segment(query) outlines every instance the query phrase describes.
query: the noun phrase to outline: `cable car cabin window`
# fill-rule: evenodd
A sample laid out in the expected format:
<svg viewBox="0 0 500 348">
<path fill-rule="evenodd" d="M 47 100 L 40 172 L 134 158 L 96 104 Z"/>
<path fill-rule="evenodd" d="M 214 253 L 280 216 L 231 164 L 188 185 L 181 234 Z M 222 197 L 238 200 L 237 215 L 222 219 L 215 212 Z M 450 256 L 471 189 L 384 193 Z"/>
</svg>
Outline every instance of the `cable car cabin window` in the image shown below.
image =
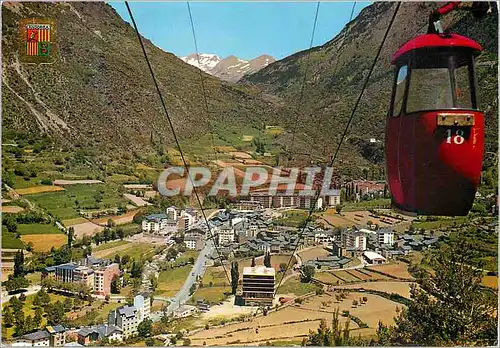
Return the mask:
<svg viewBox="0 0 500 348">
<path fill-rule="evenodd" d="M 397 76 L 394 97 L 392 116 L 396 116 L 400 115 L 403 104 L 404 98 L 404 93 L 406 85 L 407 75 L 407 66 L 405 65 L 400 67 Z"/>
<path fill-rule="evenodd" d="M 475 108 L 475 102 L 472 98 L 472 85 L 473 77 L 472 59 L 461 55 L 442 55 L 429 55 L 412 62 L 406 107 L 406 112 L 410 113 L 427 110 L 466 109 L 471 109 Z"/>
<path fill-rule="evenodd" d="M 454 70 L 455 76 L 456 85 L 455 89 L 456 99 L 456 107 L 463 109 L 469 109 L 473 108 L 471 96 L 471 90 L 469 80 L 470 82 L 469 70 L 469 66 L 465 65 Z"/>
<path fill-rule="evenodd" d="M 447 68 L 436 68 L 434 69 L 413 69 L 411 75 L 411 79 L 408 92 L 407 111 L 409 113 L 425 110 L 448 109 L 453 109 L 453 103 L 449 72 Z"/>
</svg>

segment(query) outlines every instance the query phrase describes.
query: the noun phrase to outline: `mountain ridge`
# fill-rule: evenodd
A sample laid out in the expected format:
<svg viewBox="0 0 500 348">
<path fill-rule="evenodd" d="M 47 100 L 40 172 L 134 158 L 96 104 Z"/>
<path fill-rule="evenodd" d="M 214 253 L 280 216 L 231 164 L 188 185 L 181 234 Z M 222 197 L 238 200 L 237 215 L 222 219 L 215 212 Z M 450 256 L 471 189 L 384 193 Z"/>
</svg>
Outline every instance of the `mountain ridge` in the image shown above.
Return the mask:
<svg viewBox="0 0 500 348">
<path fill-rule="evenodd" d="M 209 54 L 205 53 L 199 54 L 199 60 L 195 52 L 184 57 L 179 57 L 185 62 L 199 68 L 203 71 L 209 74 L 217 77 L 225 81 L 236 82 L 246 75 L 254 73 L 265 67 L 275 61 L 273 57 L 267 54 L 263 54 L 253 59 L 249 60 L 241 59 L 234 55 L 228 56 L 222 59 L 215 54 Z"/>
<path fill-rule="evenodd" d="M 59 146 L 75 149 L 81 149 L 106 156 L 110 153 L 127 156 L 143 154 L 154 149 L 159 141 L 165 146 L 172 145 L 173 139 L 171 130 L 167 123 L 134 30 L 112 7 L 104 3 L 3 3 L 2 22 L 3 35 L 2 52 L 3 93 L 2 98 L 4 135 L 8 138 L 36 137 L 45 132 Z M 205 89 L 208 97 L 208 114 L 204 104 L 198 69 L 184 62 L 173 54 L 162 50 L 143 36 L 143 40 L 179 139 L 195 139 L 214 130 L 214 124 L 236 125 L 246 122 L 250 126 L 260 127 L 262 122 L 279 119 L 282 106 L 271 99 L 264 98 L 250 88 L 231 85 L 207 74 L 204 78 Z M 27 17 L 54 18 L 57 22 L 57 43 L 60 50 L 55 64 L 36 65 L 19 63 L 19 45 L 18 20 Z"/>
</svg>

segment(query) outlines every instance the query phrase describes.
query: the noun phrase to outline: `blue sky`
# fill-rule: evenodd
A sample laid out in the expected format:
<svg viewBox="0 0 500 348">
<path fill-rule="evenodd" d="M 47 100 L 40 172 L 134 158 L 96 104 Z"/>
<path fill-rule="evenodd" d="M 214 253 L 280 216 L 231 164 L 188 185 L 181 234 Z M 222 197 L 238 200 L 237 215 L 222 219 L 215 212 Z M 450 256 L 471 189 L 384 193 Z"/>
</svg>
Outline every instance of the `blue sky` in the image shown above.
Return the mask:
<svg viewBox="0 0 500 348">
<path fill-rule="evenodd" d="M 198 46 L 200 53 L 214 53 L 223 58 L 232 54 L 244 59 L 251 59 L 263 54 L 270 54 L 278 60 L 309 47 L 317 2 L 190 2 L 196 33 Z M 194 44 L 186 2 L 129 2 L 141 34 L 163 49 L 179 56 L 184 56 L 195 52 Z M 348 21 L 353 2 L 321 2 L 313 46 L 321 45 L 334 37 Z M 109 2 L 126 21 L 131 23 L 127 10 L 123 2 Z M 371 2 L 356 2 L 354 19 L 363 7 L 368 6 Z"/>
</svg>

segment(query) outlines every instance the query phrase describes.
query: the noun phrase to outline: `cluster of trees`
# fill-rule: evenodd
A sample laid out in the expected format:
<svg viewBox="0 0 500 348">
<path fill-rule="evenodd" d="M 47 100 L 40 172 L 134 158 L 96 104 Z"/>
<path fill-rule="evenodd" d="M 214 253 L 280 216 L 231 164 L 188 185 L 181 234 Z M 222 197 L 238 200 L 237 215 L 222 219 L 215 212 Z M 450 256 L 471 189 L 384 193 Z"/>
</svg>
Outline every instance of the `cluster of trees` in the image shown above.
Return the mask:
<svg viewBox="0 0 500 348">
<path fill-rule="evenodd" d="M 13 296 L 9 301 L 7 306 L 3 310 L 3 323 L 6 327 L 10 327 L 14 326 L 14 336 L 19 336 L 31 332 L 40 328 L 44 317 L 45 316 L 48 325 L 53 325 L 65 323 L 66 319 L 65 313 L 74 310 L 80 309 L 83 305 L 83 300 L 78 297 L 74 299 L 68 297 L 63 301 L 58 301 L 52 303 L 49 295 L 43 287 L 35 295 L 33 299 L 32 304 L 35 310 L 34 315 L 25 316 L 23 309 L 26 297 L 23 293 L 18 297 Z"/>
<path fill-rule="evenodd" d="M 48 278 L 43 279 L 41 285 L 49 291 L 56 290 L 63 291 L 71 294 L 76 295 L 82 299 L 89 301 L 92 299 L 91 292 L 92 294 L 92 289 L 83 283 L 81 282 L 62 282 L 50 277 L 46 277 Z"/>
<path fill-rule="evenodd" d="M 5 226 L 8 231 L 13 233 L 17 233 L 17 226 L 20 224 L 50 224 L 51 220 L 42 214 L 38 212 L 25 212 L 27 213 L 9 214 L 3 214 L 2 219 L 2 225 Z"/>
<path fill-rule="evenodd" d="M 31 257 L 28 269 L 29 272 L 34 271 L 40 270 L 46 267 L 64 263 L 70 262 L 75 253 L 76 254 L 80 255 L 84 250 L 81 249 L 82 245 L 80 243 L 76 243 L 72 238 L 71 240 L 73 249 L 68 246 L 70 245 L 64 245 L 59 248 L 51 248 L 50 252 L 44 253 L 38 253 Z M 68 235 L 68 237 L 68 243 L 70 240 Z M 74 247 L 80 247 L 77 249 Z"/>
<path fill-rule="evenodd" d="M 110 223 L 108 220 L 107 228 L 106 226 L 103 231 L 97 233 L 92 236 L 92 239 L 95 244 L 98 245 L 101 243 L 119 239 L 122 240 L 127 236 L 131 234 L 130 233 L 126 233 L 123 229 L 124 228 L 110 228 L 112 227 L 114 222 Z M 138 228 L 136 232 L 140 231 Z M 112 221 L 114 220 L 109 219 Z"/>
<path fill-rule="evenodd" d="M 315 269 L 313 266 L 307 265 L 302 265 L 300 269 L 300 281 L 304 283 L 310 283 L 315 274 Z"/>
<path fill-rule="evenodd" d="M 362 194 L 362 192 L 360 188 L 356 186 L 352 181 L 350 184 L 346 184 L 341 191 L 341 199 L 345 201 L 356 201 L 358 196 L 363 200 L 368 200 L 372 197 L 366 194 Z M 373 197 L 374 198 L 389 198 L 390 196 L 387 184 L 384 184 L 384 189 L 382 194 L 378 193 L 373 193 Z"/>
<path fill-rule="evenodd" d="M 256 152 L 260 154 L 264 154 L 266 152 L 265 147 L 265 143 L 259 138 L 257 137 L 253 139 L 253 144 L 256 148 Z"/>
<path fill-rule="evenodd" d="M 8 292 L 11 292 L 28 287 L 30 282 L 24 277 L 26 273 L 24 267 L 24 253 L 21 249 L 20 251 L 16 252 L 14 259 L 14 269 L 13 274 L 8 275 L 8 280 L 3 284 Z"/>
<path fill-rule="evenodd" d="M 411 288 L 411 300 L 408 306 L 400 311 L 395 319 L 395 325 L 388 327 L 380 322 L 378 332 L 379 342 L 383 345 L 405 345 L 414 344 L 430 346 L 438 346 L 495 345 L 497 337 L 497 326 L 498 314 L 497 310 L 498 294 L 490 289 L 485 288 L 481 285 L 482 271 L 474 266 L 476 254 L 472 245 L 467 240 L 460 240 L 450 245 L 442 245 L 438 252 L 432 257 L 432 267 L 436 273 L 432 274 L 423 270 L 418 270 L 417 279 L 419 286 Z"/>
</svg>

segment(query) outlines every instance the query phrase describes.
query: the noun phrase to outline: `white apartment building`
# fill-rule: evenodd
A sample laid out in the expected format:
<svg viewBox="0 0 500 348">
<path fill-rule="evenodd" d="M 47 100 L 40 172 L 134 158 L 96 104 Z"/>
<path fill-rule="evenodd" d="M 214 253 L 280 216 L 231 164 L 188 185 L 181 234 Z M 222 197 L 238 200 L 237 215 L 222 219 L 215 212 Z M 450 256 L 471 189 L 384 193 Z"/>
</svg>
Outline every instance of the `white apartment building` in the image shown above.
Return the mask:
<svg viewBox="0 0 500 348">
<path fill-rule="evenodd" d="M 314 236 L 314 240 L 315 244 L 330 244 L 334 242 L 335 241 L 335 237 L 331 234 L 320 232 L 321 233 L 316 233 Z"/>
<path fill-rule="evenodd" d="M 126 305 L 118 308 L 110 312 L 108 316 L 108 324 L 117 326 L 123 331 L 123 336 L 126 340 L 126 338 L 134 336 L 138 333 L 137 329 L 140 322 L 138 319 L 138 313 L 137 309 L 133 306 Z"/>
<path fill-rule="evenodd" d="M 137 310 L 137 319 L 139 323 L 146 319 L 150 319 L 150 299 L 148 295 L 144 294 L 139 294 L 134 297 L 134 306 Z"/>
<path fill-rule="evenodd" d="M 177 220 L 178 218 L 178 211 L 176 207 L 175 206 L 171 206 L 166 209 L 166 214 L 170 220 Z"/>
<path fill-rule="evenodd" d="M 393 245 L 395 241 L 394 240 L 394 232 L 391 230 L 386 229 L 382 229 L 377 231 L 377 237 L 379 244 L 386 244 Z"/>
<path fill-rule="evenodd" d="M 348 248 L 354 248 L 363 251 L 367 250 L 367 237 L 365 233 L 361 231 L 353 230 L 343 230 L 341 233 L 341 242 L 343 247 Z"/>
<path fill-rule="evenodd" d="M 168 218 L 169 217 L 165 214 L 151 214 L 153 215 L 146 216 L 142 222 L 142 230 L 143 232 L 152 233 L 158 233 L 162 230 L 167 226 Z"/>
<path fill-rule="evenodd" d="M 221 245 L 227 245 L 233 243 L 235 240 L 235 232 L 233 228 L 229 226 L 221 226 L 214 231 L 214 233 L 217 237 L 218 244 Z"/>
</svg>

